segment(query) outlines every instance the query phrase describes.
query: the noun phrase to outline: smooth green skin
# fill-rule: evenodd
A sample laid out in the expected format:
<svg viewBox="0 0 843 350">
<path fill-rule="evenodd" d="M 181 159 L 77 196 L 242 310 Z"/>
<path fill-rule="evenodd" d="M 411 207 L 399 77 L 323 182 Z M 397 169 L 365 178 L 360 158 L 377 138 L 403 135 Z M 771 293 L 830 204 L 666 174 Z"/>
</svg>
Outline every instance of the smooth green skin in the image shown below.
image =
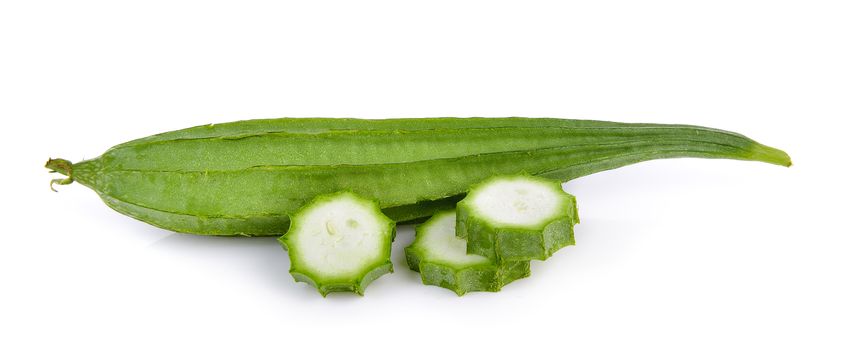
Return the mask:
<svg viewBox="0 0 843 350">
<path fill-rule="evenodd" d="M 542 178 L 526 175 L 504 175 L 490 178 L 473 186 L 464 200 L 458 203 L 456 209 L 457 216 L 456 235 L 461 238 L 466 239 L 468 253 L 480 255 L 501 263 L 534 260 L 545 260 L 561 248 L 575 244 L 573 226 L 580 222 L 575 197 L 563 191 L 559 182 Z M 469 202 L 475 194 L 490 186 L 500 179 L 525 178 L 533 182 L 540 182 L 557 191 L 557 195 L 563 198 L 563 206 L 562 211 L 533 226 L 509 226 L 497 224 L 490 218 L 483 217 L 476 212 Z"/>
<path fill-rule="evenodd" d="M 426 223 L 416 226 L 416 239 L 412 244 L 405 248 L 405 253 L 409 268 L 420 273 L 421 279 L 424 284 L 437 286 L 451 290 L 460 296 L 468 292 L 480 291 L 491 292 L 500 291 L 502 287 L 518 279 L 529 277 L 530 273 L 530 260 L 525 261 L 509 262 L 498 264 L 489 259 L 487 262 L 468 265 L 452 264 L 442 261 L 428 259 L 426 250 L 418 245 L 419 238 L 426 234 L 429 224 L 444 215 L 454 215 L 454 210 L 435 213 Z"/>
<path fill-rule="evenodd" d="M 262 236 L 283 234 L 289 224 L 288 215 L 317 195 L 346 190 L 377 200 L 389 215 L 401 222 L 430 216 L 434 210 L 448 207 L 473 184 L 494 175 L 524 172 L 562 181 L 647 160 L 680 157 L 723 158 L 761 161 L 789 167 L 791 159 L 783 152 L 757 143 L 739 134 L 696 126 L 618 123 L 579 120 L 521 118 L 339 119 L 297 119 L 293 118 L 245 121 L 202 126 L 155 135 L 115 146 L 99 157 L 74 164 L 62 159 L 51 159 L 46 167 L 68 176 L 53 183 L 64 184 L 76 181 L 95 190 L 110 207 L 124 214 L 168 230 L 193 234 Z"/>
<path fill-rule="evenodd" d="M 381 212 L 376 202 L 361 197 L 349 192 L 338 192 L 331 194 L 318 196 L 291 216 L 291 224 L 288 232 L 282 236 L 278 238 L 279 243 L 287 250 L 291 261 L 290 272 L 295 281 L 307 283 L 315 288 L 324 297 L 333 292 L 352 292 L 362 296 L 366 288 L 372 281 L 385 274 L 393 272 L 393 265 L 390 260 L 392 243 L 395 237 L 395 222 Z M 387 232 L 379 232 L 384 238 L 379 258 L 373 263 L 363 268 L 356 274 L 347 278 L 339 278 L 320 275 L 319 271 L 312 271 L 298 258 L 298 250 L 293 239 L 297 235 L 304 234 L 300 228 L 305 214 L 310 211 L 341 197 L 351 195 L 358 203 L 371 208 L 371 214 L 379 219 L 385 226 Z"/>
</svg>

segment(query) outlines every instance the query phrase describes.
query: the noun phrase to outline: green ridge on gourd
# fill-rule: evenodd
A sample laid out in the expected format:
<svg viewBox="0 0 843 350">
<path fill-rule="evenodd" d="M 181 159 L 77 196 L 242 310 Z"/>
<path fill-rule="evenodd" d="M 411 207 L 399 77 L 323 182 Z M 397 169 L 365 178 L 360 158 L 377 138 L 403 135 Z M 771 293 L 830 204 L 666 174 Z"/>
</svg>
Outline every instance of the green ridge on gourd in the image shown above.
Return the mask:
<svg viewBox="0 0 843 350">
<path fill-rule="evenodd" d="M 472 186 L 465 198 L 457 204 L 456 236 L 467 240 L 467 253 L 480 255 L 498 263 L 547 259 L 555 252 L 564 247 L 575 244 L 574 227 L 579 221 L 575 197 L 563 191 L 559 182 L 527 175 L 504 175 L 493 177 Z"/>
<path fill-rule="evenodd" d="M 377 200 L 388 215 L 401 222 L 427 217 L 436 210 L 450 207 L 473 184 L 494 175 L 526 173 L 562 181 L 647 160 L 682 157 L 719 158 L 759 161 L 786 166 L 790 166 L 790 158 L 782 151 L 762 145 L 742 135 L 721 130 L 685 125 L 633 124 L 581 120 L 518 118 L 445 118 L 372 120 L 319 118 L 311 119 L 282 118 L 207 125 L 155 135 L 115 146 L 99 157 L 73 164 L 63 159 L 50 159 L 46 167 L 68 177 L 54 180 L 52 184 L 80 183 L 96 191 L 107 205 L 121 213 L 168 230 L 193 234 L 262 236 L 283 234 L 289 224 L 288 215 L 317 195 L 346 190 Z"/>
<path fill-rule="evenodd" d="M 456 214 L 454 210 L 449 210 L 436 213 L 424 223 L 416 227 L 416 237 L 413 243 L 404 249 L 409 268 L 420 273 L 421 279 L 424 284 L 437 286 L 449 289 L 461 296 L 468 292 L 479 291 L 498 292 L 504 286 L 515 280 L 528 277 L 530 273 L 530 260 L 522 261 L 498 263 L 483 256 L 466 253 L 466 241 L 455 236 Z"/>
</svg>

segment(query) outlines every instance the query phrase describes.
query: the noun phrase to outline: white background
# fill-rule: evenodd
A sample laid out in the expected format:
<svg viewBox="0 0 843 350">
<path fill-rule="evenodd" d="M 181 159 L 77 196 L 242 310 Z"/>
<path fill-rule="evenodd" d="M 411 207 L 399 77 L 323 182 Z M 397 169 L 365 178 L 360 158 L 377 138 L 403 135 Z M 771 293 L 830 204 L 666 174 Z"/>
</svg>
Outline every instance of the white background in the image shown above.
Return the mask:
<svg viewBox="0 0 843 350">
<path fill-rule="evenodd" d="M 0 251 L 0 349 L 239 348 L 516 348 L 737 348 L 843 349 L 843 240 L 841 236 L 840 119 L 843 115 L 843 12 L 838 1 L 594 1 L 572 2 L 425 1 L 412 4 L 396 1 L 219 2 L 215 1 L 4 1 L 0 7 L 0 115 L 3 121 L 3 220 Z M 117 143 L 159 132 L 206 123 L 269 117 L 419 117 L 511 115 L 698 124 L 737 131 L 791 153 L 793 168 L 735 161 L 694 159 L 654 161 L 579 179 L 564 186 L 580 200 L 582 224 L 576 227 L 578 243 L 533 266 L 533 277 L 509 285 L 500 293 L 476 293 L 460 298 L 447 290 L 421 284 L 418 275 L 407 269 L 402 250 L 412 238 L 412 228 L 402 228 L 394 246 L 395 272 L 372 283 L 365 296 L 331 295 L 325 300 L 307 285 L 293 282 L 286 253 L 271 239 L 225 239 L 172 234 L 122 216 L 104 206 L 91 190 L 76 184 L 51 193 L 43 164 L 49 156 L 78 160 L 94 157 Z"/>
</svg>

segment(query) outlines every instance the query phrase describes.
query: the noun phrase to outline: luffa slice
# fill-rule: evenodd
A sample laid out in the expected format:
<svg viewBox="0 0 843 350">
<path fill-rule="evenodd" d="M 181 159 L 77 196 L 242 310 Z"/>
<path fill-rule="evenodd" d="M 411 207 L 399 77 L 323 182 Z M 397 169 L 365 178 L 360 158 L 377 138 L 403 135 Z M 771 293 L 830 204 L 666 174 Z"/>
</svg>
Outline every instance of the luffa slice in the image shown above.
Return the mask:
<svg viewBox="0 0 843 350">
<path fill-rule="evenodd" d="M 449 289 L 460 295 L 475 291 L 485 291 L 494 292 L 498 291 L 507 284 L 518 279 L 528 277 L 530 273 L 530 261 L 508 262 L 499 264 L 483 256 L 466 253 L 466 242 L 455 235 L 456 212 L 452 210 L 437 213 L 416 228 L 416 237 L 413 243 L 405 249 L 409 267 L 413 270 L 419 272 L 423 283 L 438 286 Z"/>
<path fill-rule="evenodd" d="M 528 175 L 510 175 L 493 177 L 472 187 L 467 196 L 457 204 L 457 216 L 456 235 L 467 240 L 467 252 L 484 256 L 495 261 L 545 260 L 561 248 L 575 243 L 573 227 L 578 221 L 577 211 L 575 198 L 563 191 L 559 182 Z"/>
<path fill-rule="evenodd" d="M 278 240 L 288 249 L 291 263 L 290 272 L 296 281 L 305 282 L 313 286 L 324 296 L 332 292 L 352 292 L 362 295 L 368 284 L 382 275 L 391 272 L 393 268 L 390 259 L 391 247 L 395 232 L 395 223 L 381 213 L 376 203 L 347 192 L 341 192 L 316 198 L 292 216 L 290 230 Z"/>
</svg>

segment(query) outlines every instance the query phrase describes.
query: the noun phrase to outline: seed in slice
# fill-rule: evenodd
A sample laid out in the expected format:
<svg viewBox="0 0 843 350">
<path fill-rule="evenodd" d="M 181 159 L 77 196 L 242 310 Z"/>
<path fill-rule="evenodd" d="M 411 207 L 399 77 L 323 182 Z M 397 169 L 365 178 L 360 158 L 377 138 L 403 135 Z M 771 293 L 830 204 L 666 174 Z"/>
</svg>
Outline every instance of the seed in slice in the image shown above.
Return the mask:
<svg viewBox="0 0 843 350">
<path fill-rule="evenodd" d="M 414 242 L 409 246 L 405 250 L 409 267 L 413 270 L 419 272 L 423 283 L 429 285 L 434 285 L 449 289 L 461 296 L 468 292 L 475 291 L 487 291 L 494 292 L 498 291 L 505 285 L 515 280 L 529 276 L 530 272 L 530 261 L 506 262 L 499 264 L 483 256 L 466 253 L 466 242 L 455 235 L 456 214 L 454 210 L 437 213 L 427 221 L 416 228 L 416 237 Z"/>
<path fill-rule="evenodd" d="M 367 285 L 380 276 L 393 271 L 390 255 L 392 242 L 395 234 L 395 223 L 384 215 L 374 201 L 362 198 L 350 192 L 339 192 L 333 194 L 317 197 L 291 216 L 291 225 L 287 233 L 278 240 L 288 249 L 291 262 L 290 273 L 297 282 L 305 282 L 315 287 L 324 296 L 332 292 L 350 291 L 362 295 Z"/>
<path fill-rule="evenodd" d="M 573 231 L 573 226 L 579 221 L 574 197 L 564 192 L 558 182 L 528 175 L 508 175 L 494 177 L 475 185 L 464 199 L 457 204 L 457 216 L 456 235 L 467 240 L 467 252 L 480 255 L 499 262 L 503 261 L 544 260 L 561 248 L 575 243 Z"/>
</svg>

